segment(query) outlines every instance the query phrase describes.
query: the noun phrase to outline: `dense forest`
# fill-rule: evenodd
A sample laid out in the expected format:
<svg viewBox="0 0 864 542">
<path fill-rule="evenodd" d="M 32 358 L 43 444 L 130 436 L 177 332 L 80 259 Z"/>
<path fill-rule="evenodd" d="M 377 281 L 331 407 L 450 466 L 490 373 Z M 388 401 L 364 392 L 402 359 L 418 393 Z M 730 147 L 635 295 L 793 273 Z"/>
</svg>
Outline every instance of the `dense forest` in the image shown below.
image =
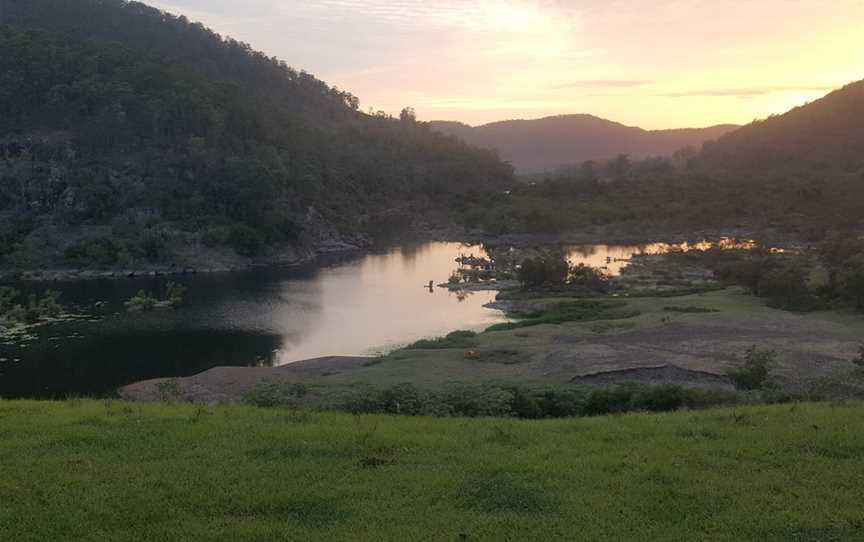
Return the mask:
<svg viewBox="0 0 864 542">
<path fill-rule="evenodd" d="M 766 171 L 813 174 L 838 172 L 845 173 L 859 171 L 864 165 L 864 80 L 847 85 L 814 102 L 795 108 L 789 112 L 752 123 L 722 137 L 717 142 L 707 142 L 691 163 L 691 167 L 701 170 L 725 171 L 737 176 L 744 174 L 764 175 Z"/>
<path fill-rule="evenodd" d="M 632 159 L 623 153 L 609 161 L 587 161 L 546 174 L 529 176 L 509 193 L 464 203 L 465 220 L 473 227 L 500 233 L 518 232 L 559 233 L 602 224 L 616 224 L 634 233 L 659 230 L 684 231 L 693 229 L 743 227 L 754 229 L 774 228 L 804 239 L 818 240 L 835 231 L 859 232 L 864 229 L 864 131 L 859 120 L 864 119 L 864 81 L 848 85 L 821 99 L 778 116 L 750 124 L 698 149 L 682 149 L 669 158 Z"/>
<path fill-rule="evenodd" d="M 488 190 L 508 183 L 513 170 L 491 153 L 433 132 L 407 108 L 399 118 L 360 112 L 358 98 L 201 26 L 136 2 L 117 0 L 0 0 L 0 223 L 0 257 L 5 263 L 29 268 L 67 263 L 108 266 L 173 261 L 182 253 L 199 257 L 203 250 L 227 247 L 246 257 L 267 253 L 267 247 L 284 243 L 314 247 L 321 239 L 358 238 L 357 234 L 374 234 L 470 190 Z"/>
<path fill-rule="evenodd" d="M 700 147 L 704 142 L 715 139 L 736 129 L 736 125 L 720 125 L 706 128 L 659 130 L 646 130 L 617 123 L 590 115 L 561 115 L 533 120 L 509 120 L 473 127 L 457 122 L 434 121 L 430 123 L 433 129 L 449 135 L 454 135 L 473 145 L 497 150 L 503 159 L 512 163 L 520 173 L 534 173 L 554 170 L 559 167 L 589 160 L 601 161 L 611 159 L 623 153 L 636 160 L 652 156 L 668 156 L 685 147 Z"/>
</svg>

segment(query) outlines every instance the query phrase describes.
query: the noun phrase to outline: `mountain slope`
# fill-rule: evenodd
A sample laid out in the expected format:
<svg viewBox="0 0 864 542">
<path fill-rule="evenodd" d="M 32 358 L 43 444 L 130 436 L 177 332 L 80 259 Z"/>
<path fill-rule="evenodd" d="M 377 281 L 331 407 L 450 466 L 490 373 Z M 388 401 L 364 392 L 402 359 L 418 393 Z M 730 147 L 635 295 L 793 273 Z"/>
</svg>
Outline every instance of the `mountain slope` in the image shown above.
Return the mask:
<svg viewBox="0 0 864 542">
<path fill-rule="evenodd" d="M 208 264 L 217 253 L 225 258 L 271 256 L 292 247 L 308 254 L 324 244 L 366 242 L 356 232 L 375 234 L 428 208 L 446 208 L 447 199 L 468 191 L 493 188 L 511 178 L 513 171 L 493 154 L 436 133 L 409 117 L 402 120 L 362 114 L 356 97 L 188 21 L 135 2 L 116 0 L 0 0 L 0 133 L 0 264 L 29 268 L 72 264 L 129 267 L 163 263 Z"/>
<path fill-rule="evenodd" d="M 864 166 L 864 79 L 848 85 L 829 94 L 823 98 L 780 115 L 752 123 L 711 143 L 707 144 L 693 162 L 693 166 L 701 168 L 759 172 L 767 170 L 783 170 L 854 171 Z"/>
<path fill-rule="evenodd" d="M 619 154 L 627 154 L 635 158 L 657 155 L 668 155 L 683 147 L 701 144 L 708 140 L 714 139 L 735 129 L 735 125 L 721 125 L 708 128 L 649 131 L 624 125 L 589 115 L 565 115 L 532 120 L 516 120 L 504 121 L 473 127 L 459 123 L 438 121 L 431 123 L 434 130 L 458 137 L 470 144 L 485 148 L 496 149 L 504 160 L 510 161 L 517 169 L 526 172 L 547 170 L 587 160 L 603 160 L 612 158 Z"/>
</svg>

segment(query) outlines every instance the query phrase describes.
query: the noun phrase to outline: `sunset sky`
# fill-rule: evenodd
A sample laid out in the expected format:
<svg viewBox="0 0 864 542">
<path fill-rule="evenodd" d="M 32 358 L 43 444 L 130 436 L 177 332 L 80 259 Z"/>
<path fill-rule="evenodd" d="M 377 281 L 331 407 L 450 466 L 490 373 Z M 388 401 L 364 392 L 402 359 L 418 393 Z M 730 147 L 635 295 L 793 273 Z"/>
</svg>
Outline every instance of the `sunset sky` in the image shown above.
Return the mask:
<svg viewBox="0 0 864 542">
<path fill-rule="evenodd" d="M 421 120 L 459 120 L 472 124 L 514 118 L 535 118 L 554 114 L 587 113 L 646 128 L 696 127 L 722 123 L 745 123 L 811 101 L 848 82 L 864 78 L 864 0 L 572 0 L 566 1 L 386 0 L 153 0 L 148 3 L 203 23 L 359 96 L 362 106 L 397 113 L 403 106 L 413 106 Z"/>
</svg>

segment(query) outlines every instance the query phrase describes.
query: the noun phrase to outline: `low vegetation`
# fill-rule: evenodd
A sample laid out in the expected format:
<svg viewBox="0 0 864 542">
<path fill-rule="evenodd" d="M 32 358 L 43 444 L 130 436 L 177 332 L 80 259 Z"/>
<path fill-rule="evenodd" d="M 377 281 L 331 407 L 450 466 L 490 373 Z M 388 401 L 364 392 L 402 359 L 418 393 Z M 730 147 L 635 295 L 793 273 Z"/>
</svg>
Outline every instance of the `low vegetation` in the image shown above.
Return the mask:
<svg viewBox="0 0 864 542">
<path fill-rule="evenodd" d="M 598 320 L 614 320 L 631 318 L 639 315 L 639 311 L 626 309 L 626 302 L 615 300 L 580 299 L 552 303 L 541 309 L 529 312 L 514 312 L 510 315 L 517 320 L 490 326 L 487 331 L 501 331 L 547 324 L 559 324 L 567 322 L 582 322 Z"/>
<path fill-rule="evenodd" d="M 838 235 L 825 239 L 815 250 L 779 252 L 765 249 L 749 250 L 727 250 L 715 249 L 682 253 L 673 253 L 666 256 L 670 261 L 694 264 L 711 269 L 719 280 L 726 284 L 740 285 L 753 295 L 765 298 L 771 307 L 802 312 L 847 307 L 864 310 L 864 238 L 854 235 Z"/>
<path fill-rule="evenodd" d="M 609 277 L 600 270 L 583 264 L 571 265 L 562 252 L 555 250 L 549 250 L 538 256 L 524 259 L 518 267 L 516 274 L 523 290 L 530 291 L 565 291 L 571 294 L 578 292 L 593 294 L 599 294 L 608 293 L 610 289 Z"/>
<path fill-rule="evenodd" d="M 471 340 L 477 335 L 476 332 L 465 330 L 460 330 L 449 333 L 446 337 L 431 339 L 421 339 L 412 344 L 405 347 L 405 349 L 412 350 L 446 349 L 449 348 L 464 348 L 472 346 L 475 343 Z"/>
<path fill-rule="evenodd" d="M 677 306 L 668 306 L 663 308 L 664 311 L 668 312 L 690 314 L 701 314 L 719 312 L 717 309 L 713 309 L 709 308 L 692 306 L 681 307 Z"/>
<path fill-rule="evenodd" d="M 364 387 L 333 406 L 338 409 L 358 414 L 395 414 L 417 416 L 460 417 L 506 417 L 534 419 L 592 416 L 639 411 L 655 412 L 702 408 L 727 404 L 733 404 L 744 401 L 734 393 L 718 390 L 707 390 L 671 385 L 652 386 L 635 383 L 628 383 L 607 389 L 572 386 L 497 384 L 450 384 L 438 389 L 421 389 L 407 382 L 386 388 Z"/>
<path fill-rule="evenodd" d="M 169 281 L 166 285 L 163 298 L 156 297 L 153 293 L 146 290 L 140 290 L 131 298 L 124 303 L 129 312 L 148 312 L 158 308 L 173 308 L 178 307 L 183 304 L 186 290 L 187 288 L 174 282 Z"/>
<path fill-rule="evenodd" d="M 34 294 L 25 294 L 16 289 L 8 287 L 0 287 L 0 327 L 10 327 L 22 324 L 35 324 L 47 319 L 59 316 L 63 309 L 58 300 L 60 293 L 51 290 L 40 295 Z"/>
<path fill-rule="evenodd" d="M 771 370 L 775 367 L 777 355 L 776 351 L 765 349 L 761 349 L 754 345 L 746 351 L 743 362 L 739 367 L 727 371 L 727 375 L 734 384 L 737 389 L 748 391 L 763 389 L 768 384 Z"/>
<path fill-rule="evenodd" d="M 674 540 L 856 540 L 864 523 L 859 491 L 864 484 L 864 432 L 856 430 L 864 414 L 862 403 L 800 404 L 596 418 L 524 421 L 493 418 L 465 420 L 297 412 L 235 405 L 133 404 L 111 401 L 72 400 L 51 403 L 0 401 L 0 539 L 21 541 L 66 540 L 156 541 L 337 540 Z"/>
</svg>

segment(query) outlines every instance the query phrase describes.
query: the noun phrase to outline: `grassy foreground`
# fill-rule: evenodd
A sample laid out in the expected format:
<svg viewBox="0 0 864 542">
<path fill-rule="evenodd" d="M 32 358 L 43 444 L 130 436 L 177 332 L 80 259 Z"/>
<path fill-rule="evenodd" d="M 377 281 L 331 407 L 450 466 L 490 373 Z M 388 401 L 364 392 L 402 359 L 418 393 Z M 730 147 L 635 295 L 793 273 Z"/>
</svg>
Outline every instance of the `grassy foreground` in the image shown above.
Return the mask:
<svg viewBox="0 0 864 542">
<path fill-rule="evenodd" d="M 198 406 L 70 400 L 66 402 L 0 402 L 0 540 L 329 540 L 859 540 L 864 528 L 864 403 L 810 404 L 549 421 L 407 418 L 270 410 L 239 406 Z"/>
</svg>

